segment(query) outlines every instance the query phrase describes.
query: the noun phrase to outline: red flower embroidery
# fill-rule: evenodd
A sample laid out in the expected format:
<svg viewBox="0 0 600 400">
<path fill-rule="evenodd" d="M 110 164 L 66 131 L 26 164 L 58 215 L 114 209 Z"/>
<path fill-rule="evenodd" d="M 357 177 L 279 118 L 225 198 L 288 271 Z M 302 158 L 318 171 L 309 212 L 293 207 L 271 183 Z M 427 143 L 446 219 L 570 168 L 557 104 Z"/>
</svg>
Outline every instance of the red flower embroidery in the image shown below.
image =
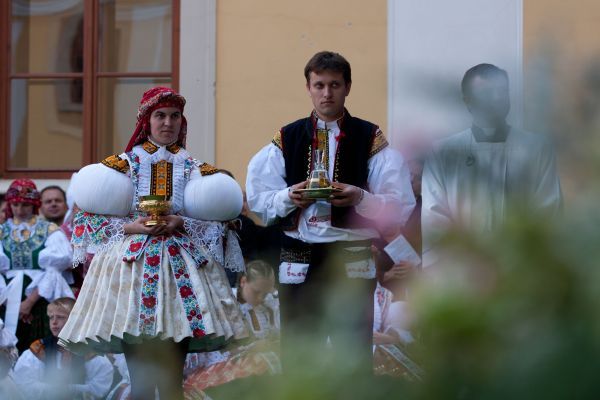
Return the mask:
<svg viewBox="0 0 600 400">
<path fill-rule="evenodd" d="M 172 256 L 179 254 L 179 250 L 177 246 L 173 245 L 172 245 L 168 247 L 169 254 Z"/>
<path fill-rule="evenodd" d="M 151 308 L 155 307 L 156 303 L 156 298 L 153 296 L 149 297 L 143 297 L 142 301 L 145 307 L 150 308 Z"/>
<path fill-rule="evenodd" d="M 195 328 L 193 331 L 193 336 L 196 337 L 200 337 L 204 336 L 204 331 L 198 328 Z"/>
<path fill-rule="evenodd" d="M 141 242 L 135 242 L 130 244 L 129 249 L 130 252 L 136 252 L 141 248 L 142 244 Z"/>
<path fill-rule="evenodd" d="M 76 237 L 79 237 L 83 235 L 85 228 L 83 225 L 77 225 L 74 230 L 74 233 Z"/>
<path fill-rule="evenodd" d="M 182 286 L 180 289 L 180 294 L 182 298 L 186 298 L 191 296 L 193 293 L 190 287 L 188 286 Z"/>
<path fill-rule="evenodd" d="M 150 256 L 146 258 L 146 260 L 147 264 L 153 267 L 154 267 L 158 265 L 160 261 L 160 257 L 157 255 L 153 256 Z"/>
</svg>

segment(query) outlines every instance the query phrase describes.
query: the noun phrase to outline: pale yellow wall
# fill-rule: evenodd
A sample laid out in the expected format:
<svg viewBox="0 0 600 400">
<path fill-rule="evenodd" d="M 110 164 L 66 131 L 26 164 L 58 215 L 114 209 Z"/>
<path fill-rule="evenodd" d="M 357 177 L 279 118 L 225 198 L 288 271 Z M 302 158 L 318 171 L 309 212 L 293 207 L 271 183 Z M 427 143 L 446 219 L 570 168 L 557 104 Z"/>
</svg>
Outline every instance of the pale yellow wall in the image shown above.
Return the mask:
<svg viewBox="0 0 600 400">
<path fill-rule="evenodd" d="M 245 181 L 247 163 L 259 149 L 270 141 L 275 131 L 287 123 L 310 114 L 312 106 L 305 89 L 303 69 L 309 58 L 319 50 L 333 50 L 345 56 L 352 65 L 353 87 L 346 105 L 352 114 L 377 123 L 385 130 L 387 114 L 387 1 L 333 0 L 324 1 L 314 0 L 297 1 L 267 0 L 256 1 L 240 0 L 218 0 L 217 5 L 216 135 L 216 166 L 231 170 L 242 185 Z"/>
<path fill-rule="evenodd" d="M 524 0 L 523 36 L 524 70 L 524 122 L 527 129 L 553 135 L 557 143 L 559 167 L 564 193 L 568 204 L 589 187 L 591 182 L 597 182 L 595 174 L 600 163 L 600 95 L 600 42 L 597 35 L 600 16 L 600 3 L 596 0 L 580 0 L 573 2 L 558 0 Z"/>
</svg>

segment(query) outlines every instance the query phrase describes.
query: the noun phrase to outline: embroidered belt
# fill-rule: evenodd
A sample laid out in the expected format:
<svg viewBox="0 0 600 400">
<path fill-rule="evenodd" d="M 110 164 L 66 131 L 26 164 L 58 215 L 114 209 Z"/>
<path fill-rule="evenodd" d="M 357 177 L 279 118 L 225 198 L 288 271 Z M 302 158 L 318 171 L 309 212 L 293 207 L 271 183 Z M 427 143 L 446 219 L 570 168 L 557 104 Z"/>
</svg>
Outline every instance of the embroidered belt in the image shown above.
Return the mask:
<svg viewBox="0 0 600 400">
<path fill-rule="evenodd" d="M 280 261 L 294 263 L 310 264 L 313 253 L 337 253 L 341 255 L 345 262 L 351 262 L 363 260 L 371 258 L 371 240 L 349 241 L 341 241 L 329 243 L 318 243 L 312 244 L 303 242 L 299 240 L 290 238 L 286 238 L 282 247 L 280 255 Z M 349 249 L 360 249 L 354 252 Z"/>
</svg>

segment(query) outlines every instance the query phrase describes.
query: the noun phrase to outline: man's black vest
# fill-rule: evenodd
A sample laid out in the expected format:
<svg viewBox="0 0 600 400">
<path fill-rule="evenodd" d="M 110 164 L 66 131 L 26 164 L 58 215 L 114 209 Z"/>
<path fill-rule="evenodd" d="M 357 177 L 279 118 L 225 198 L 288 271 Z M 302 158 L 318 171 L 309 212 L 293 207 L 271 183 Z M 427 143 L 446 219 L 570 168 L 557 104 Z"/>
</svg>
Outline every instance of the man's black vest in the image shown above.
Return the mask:
<svg viewBox="0 0 600 400">
<path fill-rule="evenodd" d="M 353 185 L 368 191 L 368 161 L 370 157 L 373 143 L 378 127 L 370 122 L 353 117 L 346 111 L 340 125 L 340 133 L 334 168 L 334 176 L 330 177 L 333 181 Z M 298 120 L 282 128 L 280 132 L 280 143 L 274 143 L 282 149 L 285 162 L 286 176 L 286 182 L 289 187 L 308 179 L 312 166 L 312 154 L 317 120 L 314 114 L 309 117 Z M 368 221 L 356 213 L 353 207 L 339 207 L 331 206 L 331 220 L 332 226 L 342 228 L 362 228 L 368 226 Z M 297 209 L 281 220 L 281 225 L 283 230 L 293 230 L 297 228 L 301 210 Z"/>
</svg>

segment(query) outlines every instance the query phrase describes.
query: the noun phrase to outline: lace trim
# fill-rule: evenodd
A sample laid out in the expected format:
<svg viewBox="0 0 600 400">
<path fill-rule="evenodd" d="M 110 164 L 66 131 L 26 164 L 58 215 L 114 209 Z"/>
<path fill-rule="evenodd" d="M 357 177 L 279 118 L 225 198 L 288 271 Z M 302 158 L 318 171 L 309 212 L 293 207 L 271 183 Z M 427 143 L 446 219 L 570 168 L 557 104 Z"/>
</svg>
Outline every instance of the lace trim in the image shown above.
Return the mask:
<svg viewBox="0 0 600 400">
<path fill-rule="evenodd" d="M 231 229 L 227 229 L 227 240 L 225 250 L 225 262 L 224 267 L 234 272 L 245 272 L 245 265 L 243 256 L 241 248 L 239 244 L 239 238 L 237 234 Z"/>
<path fill-rule="evenodd" d="M 194 244 L 206 250 L 211 257 L 217 262 L 222 265 L 224 264 L 223 244 L 223 240 L 225 233 L 225 229 L 223 223 L 215 222 L 202 221 L 187 217 L 183 217 L 184 221 L 184 229 Z"/>
<path fill-rule="evenodd" d="M 236 272 L 242 272 L 245 270 L 243 258 L 237 237 L 233 231 L 229 229 L 225 223 L 217 222 L 202 221 L 187 217 L 183 217 L 184 221 L 184 229 L 194 244 L 202 248 L 218 263 L 224 267 Z"/>
</svg>

